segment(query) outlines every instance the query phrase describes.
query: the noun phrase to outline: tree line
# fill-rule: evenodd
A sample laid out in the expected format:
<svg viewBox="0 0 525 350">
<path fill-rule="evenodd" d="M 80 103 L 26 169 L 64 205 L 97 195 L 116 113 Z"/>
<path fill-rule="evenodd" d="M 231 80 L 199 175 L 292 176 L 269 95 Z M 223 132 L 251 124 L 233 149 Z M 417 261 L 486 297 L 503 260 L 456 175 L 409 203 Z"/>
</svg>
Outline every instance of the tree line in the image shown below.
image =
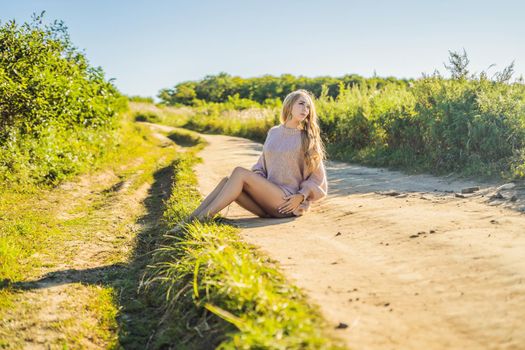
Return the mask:
<svg viewBox="0 0 525 350">
<path fill-rule="evenodd" d="M 227 102 L 229 97 L 236 96 L 241 99 L 247 99 L 263 104 L 276 99 L 283 100 L 288 93 L 297 89 L 305 89 L 311 92 L 318 98 L 321 94 L 325 85 L 328 90 L 328 95 L 335 98 L 340 94 L 341 87 L 364 86 L 374 87 L 379 89 L 383 86 L 393 84 L 405 86 L 410 83 L 410 79 L 399 79 L 392 77 L 385 78 L 375 77 L 367 78 L 354 74 L 350 74 L 339 77 L 332 77 L 328 76 L 316 77 L 295 76 L 290 74 L 284 74 L 279 76 L 265 75 L 260 77 L 244 78 L 222 72 L 216 75 L 206 75 L 203 79 L 196 81 L 187 81 L 177 84 L 173 87 L 160 90 L 158 96 L 165 105 L 176 105 L 180 104 L 192 106 L 197 105 L 201 101 L 222 103 Z"/>
</svg>

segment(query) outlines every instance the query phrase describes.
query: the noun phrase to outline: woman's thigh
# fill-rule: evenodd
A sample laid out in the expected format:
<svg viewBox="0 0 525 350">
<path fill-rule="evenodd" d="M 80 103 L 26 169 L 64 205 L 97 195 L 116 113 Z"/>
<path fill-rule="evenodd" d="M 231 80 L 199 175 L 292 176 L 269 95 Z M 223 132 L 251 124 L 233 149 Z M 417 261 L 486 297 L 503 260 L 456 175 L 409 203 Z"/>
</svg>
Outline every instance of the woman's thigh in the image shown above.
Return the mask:
<svg viewBox="0 0 525 350">
<path fill-rule="evenodd" d="M 243 208 L 256 215 L 260 217 L 272 217 L 267 213 L 266 213 L 260 205 L 252 199 L 248 193 L 243 190 L 239 196 L 236 200 L 236 203 L 240 205 Z"/>
<path fill-rule="evenodd" d="M 291 215 L 284 215 L 278 212 L 277 208 L 286 201 L 284 198 L 285 194 L 281 188 L 265 178 L 247 169 L 238 167 L 234 171 L 241 173 L 244 181 L 243 190 L 248 193 L 253 200 L 267 213 L 275 217 L 286 217 Z"/>
</svg>

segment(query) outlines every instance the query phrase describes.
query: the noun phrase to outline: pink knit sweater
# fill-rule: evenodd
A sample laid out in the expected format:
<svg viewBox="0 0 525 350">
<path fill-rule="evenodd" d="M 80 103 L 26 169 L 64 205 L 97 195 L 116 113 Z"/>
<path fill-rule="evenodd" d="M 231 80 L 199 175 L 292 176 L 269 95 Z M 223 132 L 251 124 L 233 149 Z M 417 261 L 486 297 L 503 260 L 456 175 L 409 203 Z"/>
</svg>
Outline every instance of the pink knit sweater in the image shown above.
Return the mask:
<svg viewBox="0 0 525 350">
<path fill-rule="evenodd" d="M 292 212 L 296 216 L 303 215 L 310 207 L 310 202 L 319 200 L 323 198 L 327 195 L 327 186 L 326 171 L 323 163 L 313 172 L 307 171 L 304 156 L 301 147 L 301 130 L 293 128 L 288 128 L 282 124 L 273 127 L 269 130 L 263 147 L 263 152 L 256 163 L 251 170 L 267 179 L 281 188 L 286 195 L 301 193 L 305 195 L 305 201 L 299 205 L 299 207 Z"/>
</svg>

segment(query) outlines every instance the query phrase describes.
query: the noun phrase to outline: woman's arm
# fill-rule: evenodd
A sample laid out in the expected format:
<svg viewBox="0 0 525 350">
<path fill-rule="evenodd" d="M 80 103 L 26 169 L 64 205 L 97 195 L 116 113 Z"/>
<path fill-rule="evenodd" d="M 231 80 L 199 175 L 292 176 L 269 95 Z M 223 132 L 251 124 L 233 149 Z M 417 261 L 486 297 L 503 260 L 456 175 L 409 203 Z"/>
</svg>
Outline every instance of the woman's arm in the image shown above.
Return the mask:
<svg viewBox="0 0 525 350">
<path fill-rule="evenodd" d="M 270 138 L 272 131 L 275 127 L 272 127 L 268 132 L 263 146 L 263 150 L 257 162 L 252 166 L 251 170 L 256 173 L 266 178 L 267 178 L 267 170 L 265 158 L 264 153 L 264 147 Z"/>
<path fill-rule="evenodd" d="M 323 198 L 327 195 L 328 186 L 327 185 L 326 171 L 323 162 L 321 162 L 317 169 L 313 172 L 300 184 L 300 188 L 298 192 L 304 195 L 306 200 L 313 201 L 319 200 Z"/>
<path fill-rule="evenodd" d="M 256 164 L 253 165 L 251 169 L 254 172 L 266 178 L 267 178 L 266 163 L 265 165 L 264 151 L 260 156 Z"/>
</svg>

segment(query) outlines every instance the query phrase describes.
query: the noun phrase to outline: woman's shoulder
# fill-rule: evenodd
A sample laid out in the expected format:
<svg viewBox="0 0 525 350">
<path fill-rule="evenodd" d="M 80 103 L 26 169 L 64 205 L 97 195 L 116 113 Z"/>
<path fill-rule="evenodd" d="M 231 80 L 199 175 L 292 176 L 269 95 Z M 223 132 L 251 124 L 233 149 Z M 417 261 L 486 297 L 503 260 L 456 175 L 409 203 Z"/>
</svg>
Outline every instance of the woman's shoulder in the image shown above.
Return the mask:
<svg viewBox="0 0 525 350">
<path fill-rule="evenodd" d="M 278 129 L 280 129 L 281 125 L 281 124 L 277 125 L 276 125 L 270 128 L 268 132 L 269 133 Z"/>
<path fill-rule="evenodd" d="M 267 135 L 267 137 L 270 137 L 270 135 L 274 134 L 279 132 L 280 126 L 281 125 L 276 125 L 272 127 L 268 130 Z"/>
<path fill-rule="evenodd" d="M 283 125 L 284 124 L 279 124 L 274 126 L 269 129 L 268 134 L 272 133 L 276 133 L 290 135 L 299 135 L 305 131 L 293 128 L 289 128 Z"/>
</svg>

